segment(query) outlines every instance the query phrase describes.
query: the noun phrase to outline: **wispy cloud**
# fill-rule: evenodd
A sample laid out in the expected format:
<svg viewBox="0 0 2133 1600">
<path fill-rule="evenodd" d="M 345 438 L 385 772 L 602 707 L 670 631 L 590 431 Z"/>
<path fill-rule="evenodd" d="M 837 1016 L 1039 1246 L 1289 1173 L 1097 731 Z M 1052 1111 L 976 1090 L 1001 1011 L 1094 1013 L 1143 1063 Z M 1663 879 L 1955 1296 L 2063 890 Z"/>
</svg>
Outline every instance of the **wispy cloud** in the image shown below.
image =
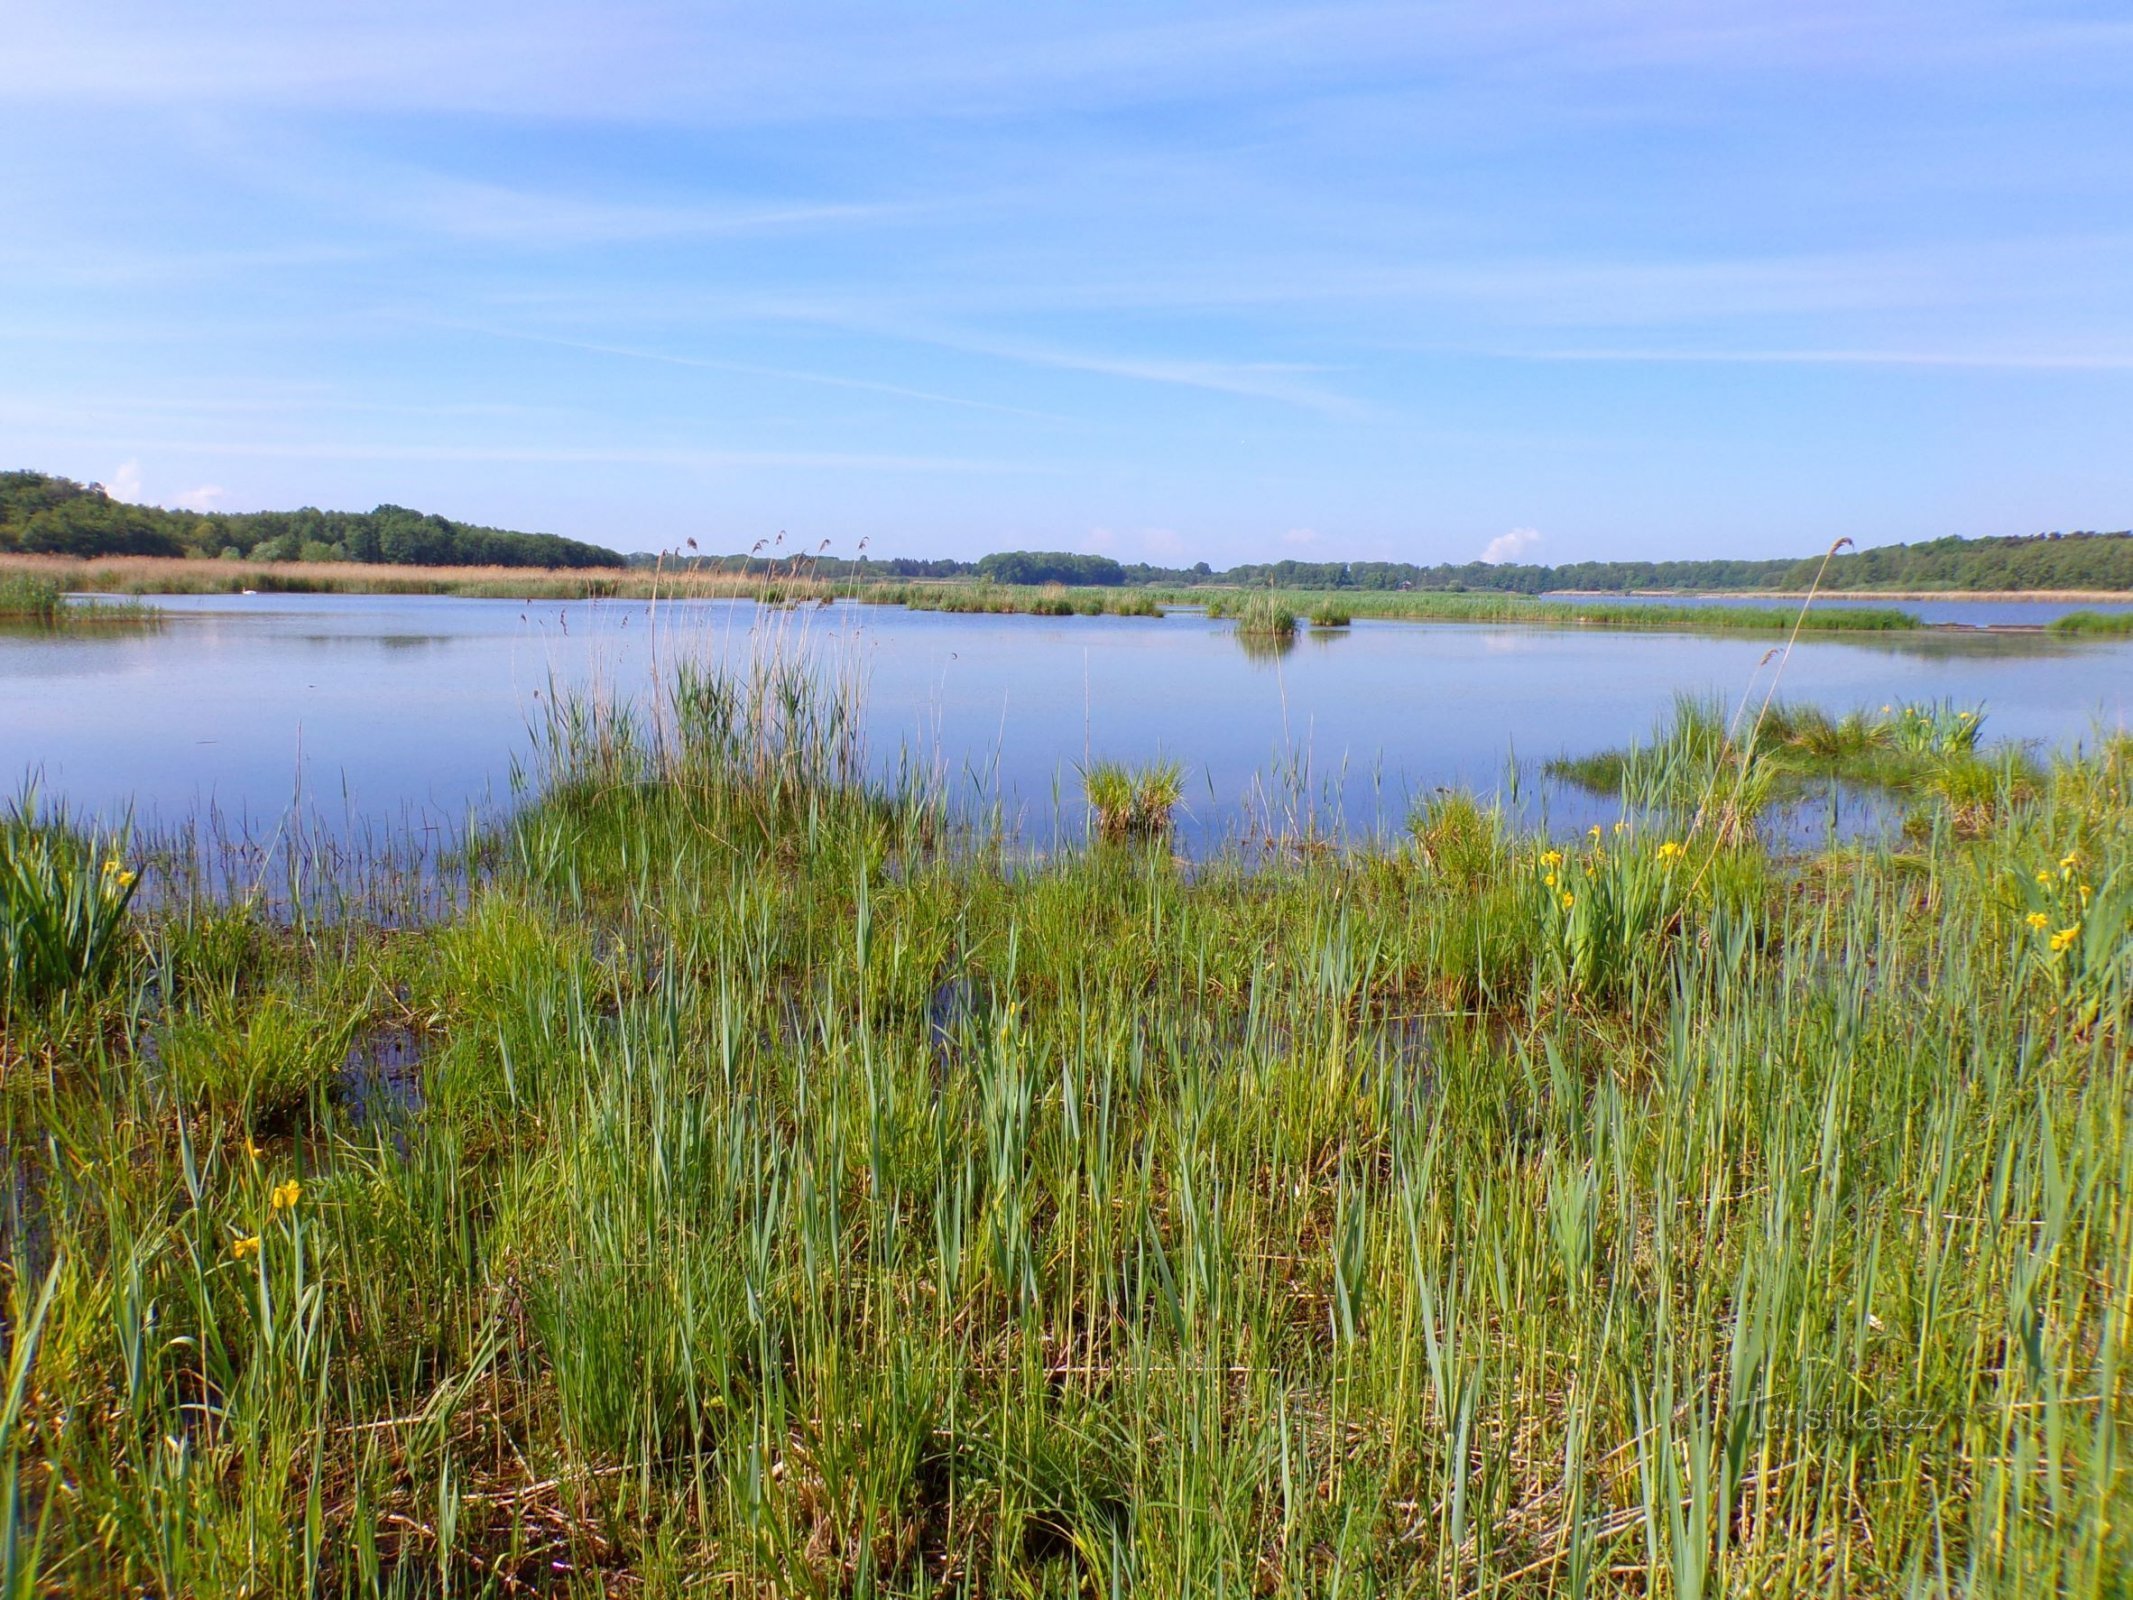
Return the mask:
<svg viewBox="0 0 2133 1600">
<path fill-rule="evenodd" d="M 1061 422 L 1072 420 L 1058 413 L 979 400 L 887 382 L 841 375 L 739 362 L 617 344 L 468 323 L 451 323 L 442 325 L 499 339 L 546 345 L 662 365 L 809 384 L 1046 421 Z"/>
<path fill-rule="evenodd" d="M 1619 347 L 1547 350 L 1525 353 L 1515 358 L 1553 362 L 1916 367 L 2023 371 L 2133 371 L 2133 351 L 2117 350 L 1731 349 L 1713 350 Z"/>
<path fill-rule="evenodd" d="M 420 444 L 406 442 L 290 441 L 162 438 L 138 441 L 145 450 L 206 456 L 327 461 L 376 461 L 567 465 L 584 464 L 670 467 L 713 471 L 758 468 L 792 468 L 902 473 L 1005 474 L 1040 473 L 1056 470 L 1040 464 L 880 452 L 727 449 L 677 447 Z M 118 499 L 136 498 L 140 488 L 138 463 L 128 462 L 105 486 Z"/>
<path fill-rule="evenodd" d="M 1357 401 L 1307 380 L 1307 375 L 1325 369 L 1309 364 L 1221 361 L 1083 350 L 1044 342 L 938 328 L 876 323 L 865 325 L 868 332 L 1029 366 L 1082 373 L 1276 402 L 1330 415 L 1353 416 L 1363 409 Z"/>
</svg>

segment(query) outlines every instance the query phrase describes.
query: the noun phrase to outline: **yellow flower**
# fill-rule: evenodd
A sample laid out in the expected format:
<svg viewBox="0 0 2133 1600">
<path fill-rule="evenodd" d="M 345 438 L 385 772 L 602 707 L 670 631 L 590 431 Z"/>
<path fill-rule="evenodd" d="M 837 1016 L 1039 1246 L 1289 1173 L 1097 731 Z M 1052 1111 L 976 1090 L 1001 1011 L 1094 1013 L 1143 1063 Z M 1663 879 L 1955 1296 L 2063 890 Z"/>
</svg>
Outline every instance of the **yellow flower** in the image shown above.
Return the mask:
<svg viewBox="0 0 2133 1600">
<path fill-rule="evenodd" d="M 2049 925 L 2049 919 L 2046 913 L 2038 910 L 2029 914 L 2025 920 L 2030 929 L 2037 932 L 2043 932 Z"/>
<path fill-rule="evenodd" d="M 231 1245 L 231 1254 L 234 1259 L 241 1261 L 257 1255 L 260 1248 L 260 1239 L 256 1234 L 234 1238 Z"/>
<path fill-rule="evenodd" d="M 1613 825 L 1612 831 L 1617 837 L 1625 832 L 1627 827 L 1626 821 L 1618 819 Z"/>
<path fill-rule="evenodd" d="M 1596 844 L 1602 836 L 1602 830 L 1599 825 L 1595 824 L 1588 829 L 1589 836 Z"/>
<path fill-rule="evenodd" d="M 1564 858 L 1560 851 L 1551 849 L 1547 851 L 1540 857 L 1540 861 L 1543 866 L 1549 868 L 1559 867 L 1563 862 Z"/>
<path fill-rule="evenodd" d="M 2050 871 L 2040 869 L 2035 875 L 2035 880 L 2040 886 L 2050 888 L 2054 882 Z"/>
<path fill-rule="evenodd" d="M 2078 923 L 2063 928 L 2050 935 L 2049 944 L 2053 953 L 2061 953 L 2069 949 L 2079 937 L 2080 929 Z"/>
<path fill-rule="evenodd" d="M 296 1180 L 292 1179 L 276 1185 L 271 1194 L 271 1204 L 276 1213 L 292 1208 L 298 1203 L 302 1192 L 300 1183 Z"/>
<path fill-rule="evenodd" d="M 2077 890 L 2082 906 L 2086 908 L 2092 893 L 2091 887 L 2085 884 L 2077 885 Z"/>
<path fill-rule="evenodd" d="M 136 874 L 129 870 L 121 870 L 116 876 L 116 881 L 121 888 L 131 887 L 136 878 Z"/>
<path fill-rule="evenodd" d="M 264 1152 L 248 1134 L 245 1139 L 244 1148 L 246 1154 L 250 1160 L 257 1162 Z"/>
<path fill-rule="evenodd" d="M 1558 886 L 1558 876 L 1552 871 L 1545 875 L 1543 880 L 1545 888 L 1554 889 Z"/>
<path fill-rule="evenodd" d="M 1561 904 L 1563 909 L 1567 911 L 1575 905 L 1575 896 L 1571 893 L 1566 891 L 1561 896 Z"/>
<path fill-rule="evenodd" d="M 1684 854 L 1684 848 L 1678 841 L 1668 840 L 1659 845 L 1658 856 L 1661 861 L 1670 861 Z"/>
</svg>

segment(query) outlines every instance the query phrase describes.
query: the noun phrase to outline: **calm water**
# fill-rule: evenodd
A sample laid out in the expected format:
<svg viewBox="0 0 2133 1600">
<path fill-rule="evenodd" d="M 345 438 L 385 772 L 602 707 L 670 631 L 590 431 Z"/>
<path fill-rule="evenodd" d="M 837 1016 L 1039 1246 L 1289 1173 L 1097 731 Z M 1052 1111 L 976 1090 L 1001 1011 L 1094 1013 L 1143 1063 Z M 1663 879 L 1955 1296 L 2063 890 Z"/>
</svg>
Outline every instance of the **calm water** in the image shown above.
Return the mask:
<svg viewBox="0 0 2133 1600">
<path fill-rule="evenodd" d="M 870 753 L 884 767 L 903 755 L 939 771 L 965 803 L 999 804 L 1036 845 L 1079 825 L 1077 765 L 1090 758 L 1176 758 L 1189 769 L 1187 835 L 1201 844 L 1309 809 L 1352 830 L 1397 825 L 1415 798 L 1447 785 L 1504 793 L 1527 815 L 1569 828 L 1612 814 L 1609 806 L 1540 778 L 1545 759 L 1612 747 L 1646 734 L 1682 691 L 1738 698 L 1767 681 L 1770 640 L 1361 620 L 1344 633 L 1304 634 L 1286 655 L 1256 659 L 1242 652 L 1229 626 L 1190 612 L 1148 619 L 958 616 L 843 605 L 768 616 L 856 659 L 866 678 Z M 0 782 L 38 773 L 42 794 L 84 812 L 165 828 L 215 813 L 229 832 L 269 833 L 295 808 L 341 836 L 445 829 L 510 801 L 510 774 L 551 684 L 635 697 L 651 683 L 654 631 L 662 658 L 740 652 L 762 616 L 746 601 L 662 606 L 656 622 L 635 602 L 539 605 L 449 597 L 267 596 L 169 598 L 159 632 L 108 637 L 0 636 Z M 2060 746 L 2133 724 L 2133 642 L 2081 643 L 1989 635 L 1972 639 L 1860 637 L 1802 642 L 1786 670 L 1782 693 L 1839 711 L 1928 698 L 1986 707 L 1988 737 Z"/>
</svg>

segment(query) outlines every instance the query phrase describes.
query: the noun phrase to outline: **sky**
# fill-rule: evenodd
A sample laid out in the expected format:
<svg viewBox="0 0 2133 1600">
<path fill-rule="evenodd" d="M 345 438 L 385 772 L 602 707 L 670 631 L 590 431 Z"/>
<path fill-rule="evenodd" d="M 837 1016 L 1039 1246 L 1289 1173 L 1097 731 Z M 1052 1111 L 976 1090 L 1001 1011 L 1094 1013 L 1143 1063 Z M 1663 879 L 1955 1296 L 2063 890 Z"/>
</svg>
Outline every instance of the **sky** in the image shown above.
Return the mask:
<svg viewBox="0 0 2133 1600">
<path fill-rule="evenodd" d="M 1057 547 L 1167 563 L 1277 559 L 1530 560 L 1798 555 L 1830 544 L 2133 526 L 2133 21 L 2126 5 L 1903 0 L 1399 4 L 720 4 L 0 0 L 0 461 L 102 482 L 130 500 L 228 510 L 393 503 L 634 549 L 737 550 L 784 531 L 789 545 L 889 557 Z"/>
</svg>

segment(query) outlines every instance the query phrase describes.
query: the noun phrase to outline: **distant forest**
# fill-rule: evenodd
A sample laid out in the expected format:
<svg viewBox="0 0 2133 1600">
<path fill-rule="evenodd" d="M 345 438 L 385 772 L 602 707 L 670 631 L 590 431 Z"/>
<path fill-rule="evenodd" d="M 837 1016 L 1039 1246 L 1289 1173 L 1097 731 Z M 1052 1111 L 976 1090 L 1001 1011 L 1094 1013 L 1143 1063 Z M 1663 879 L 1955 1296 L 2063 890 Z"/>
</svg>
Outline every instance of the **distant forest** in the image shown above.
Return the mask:
<svg viewBox="0 0 2133 1600">
<path fill-rule="evenodd" d="M 1392 562 L 1279 562 L 1214 569 L 1205 561 L 1187 569 L 1115 562 L 1107 558 L 1048 552 L 999 552 L 973 562 L 944 559 L 849 560 L 829 556 L 769 558 L 760 555 L 684 558 L 684 567 L 765 576 L 802 572 L 824 580 L 976 578 L 1018 584 L 1177 586 L 1214 585 L 1329 590 L 1540 593 L 1567 590 L 1614 593 L 1645 591 L 1804 591 L 1812 584 L 1823 558 L 1581 562 L 1558 566 L 1475 562 L 1426 566 Z M 1830 561 L 1824 582 L 1830 589 L 1979 591 L 2062 590 L 2133 591 L 2133 532 L 2075 532 L 1888 545 L 1840 555 Z M 650 564 L 652 556 L 632 556 L 632 563 Z"/>
<path fill-rule="evenodd" d="M 108 555 L 185 556 L 266 562 L 343 561 L 373 564 L 563 568 L 615 567 L 625 563 L 619 552 L 562 537 L 486 528 L 387 504 L 368 512 L 293 511 L 233 514 L 171 511 L 113 500 L 101 486 L 30 471 L 0 472 L 0 550 L 88 557 Z"/>
<path fill-rule="evenodd" d="M 1562 565 L 1298 561 L 1176 568 L 1068 552 L 1002 551 L 977 560 L 763 555 L 630 555 L 563 537 L 482 527 L 386 504 L 367 512 L 193 513 L 133 505 L 110 498 L 102 488 L 32 471 L 0 472 L 0 552 L 215 557 L 259 562 L 332 561 L 384 564 L 578 568 L 651 565 L 767 577 L 803 574 L 828 581 L 976 579 L 1012 585 L 1265 586 L 1302 590 L 1486 592 L 1801 591 L 1811 584 L 1823 558 L 1581 562 Z M 1843 590 L 2133 590 L 2133 532 L 2071 532 L 1885 545 L 1842 554 L 1829 562 L 1825 586 Z"/>
</svg>

